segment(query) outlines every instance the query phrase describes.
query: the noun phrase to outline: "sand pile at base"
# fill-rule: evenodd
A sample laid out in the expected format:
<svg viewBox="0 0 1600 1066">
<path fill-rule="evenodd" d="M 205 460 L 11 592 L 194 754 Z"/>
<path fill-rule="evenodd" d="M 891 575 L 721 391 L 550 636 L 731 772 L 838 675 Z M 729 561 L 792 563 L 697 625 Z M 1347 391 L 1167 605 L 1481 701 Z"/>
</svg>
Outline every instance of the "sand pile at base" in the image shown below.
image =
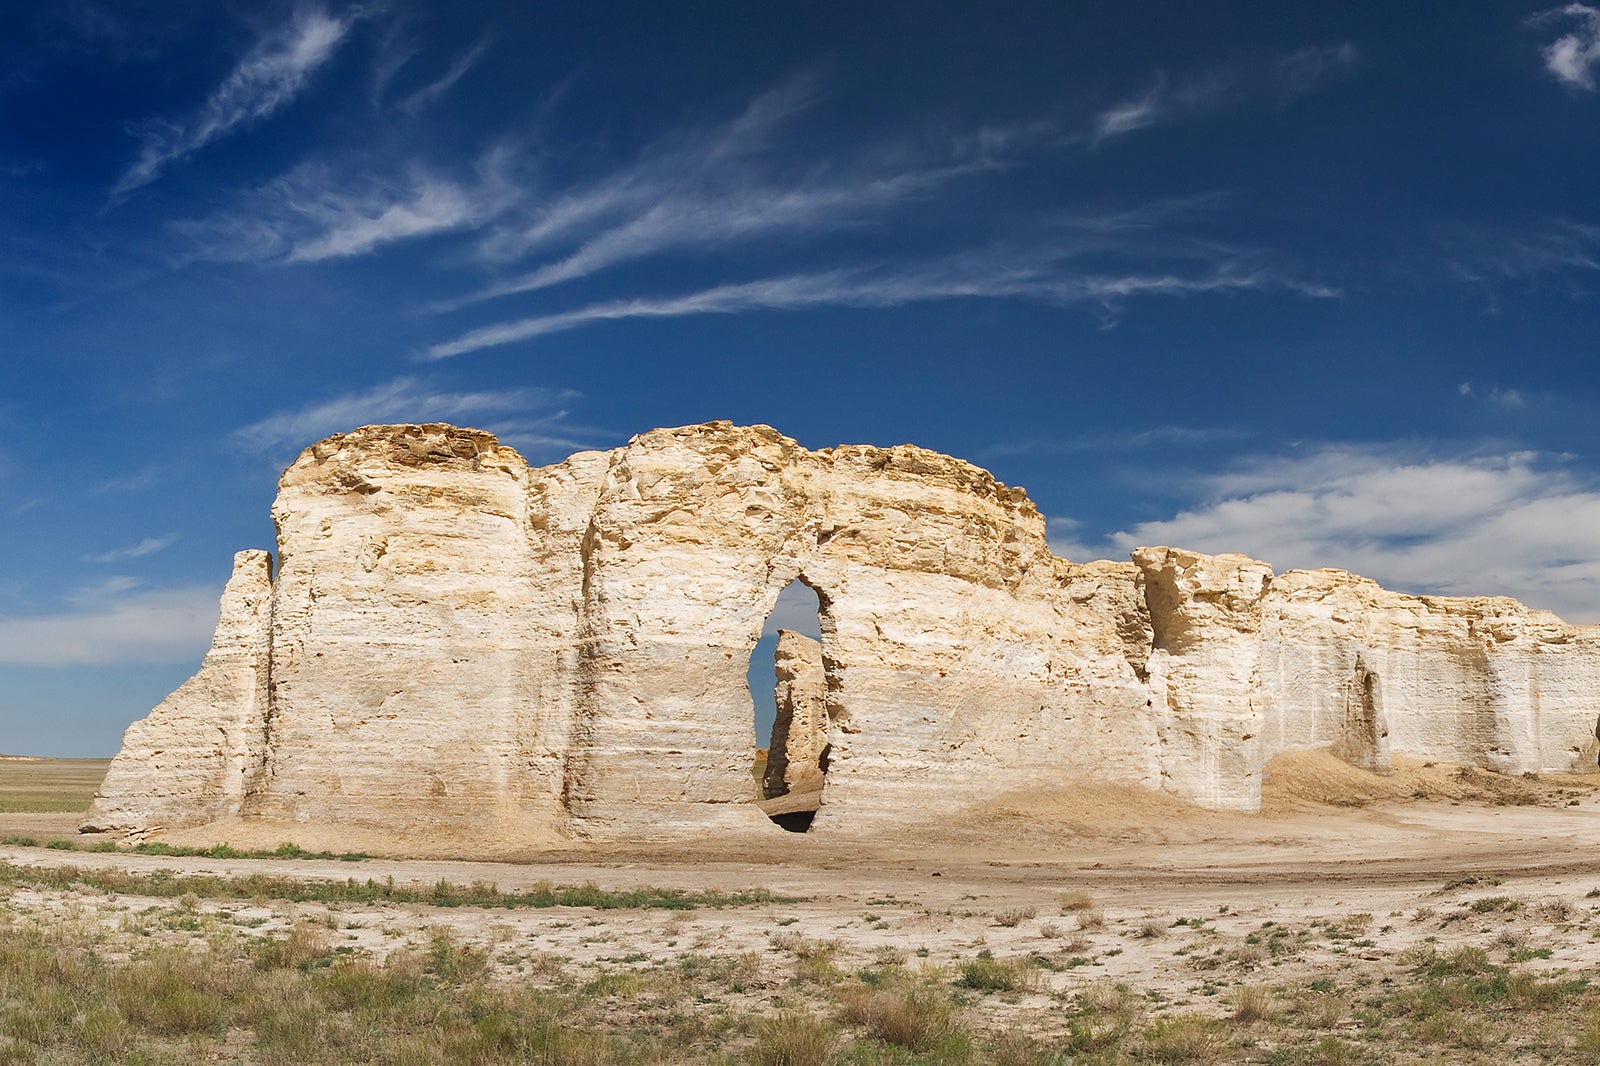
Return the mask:
<svg viewBox="0 0 1600 1066">
<path fill-rule="evenodd" d="M 1414 800 L 1457 800 L 1496 804 L 1543 805 L 1558 806 L 1600 788 L 1600 775 L 1575 775 L 1567 774 L 1508 776 L 1474 766 L 1394 757 L 1392 774 L 1381 775 L 1355 767 L 1325 751 L 1284 752 L 1270 761 L 1263 771 L 1262 812 L 1268 814 L 1322 806 L 1355 807 L 1372 803 Z"/>
<path fill-rule="evenodd" d="M 1191 837 L 1197 828 L 1219 823 L 1233 816 L 1201 808 L 1170 795 L 1137 787 L 1084 781 L 1059 789 L 1006 793 L 971 809 L 952 829 L 982 832 L 991 837 L 1015 838 L 1020 834 L 1114 839 L 1123 842 L 1158 842 L 1176 836 Z"/>
<path fill-rule="evenodd" d="M 446 830 L 419 828 L 384 830 L 368 826 L 355 827 L 310 822 L 288 823 L 275 821 L 232 818 L 198 827 L 164 830 L 134 837 L 184 846 L 207 847 L 222 842 L 242 851 L 272 850 L 287 842 L 309 851 L 352 852 L 399 858 L 419 855 L 452 857 L 460 859 L 517 861 L 553 851 L 576 848 L 580 845 L 547 829 L 530 827 L 526 832 L 494 834 L 453 832 Z"/>
</svg>

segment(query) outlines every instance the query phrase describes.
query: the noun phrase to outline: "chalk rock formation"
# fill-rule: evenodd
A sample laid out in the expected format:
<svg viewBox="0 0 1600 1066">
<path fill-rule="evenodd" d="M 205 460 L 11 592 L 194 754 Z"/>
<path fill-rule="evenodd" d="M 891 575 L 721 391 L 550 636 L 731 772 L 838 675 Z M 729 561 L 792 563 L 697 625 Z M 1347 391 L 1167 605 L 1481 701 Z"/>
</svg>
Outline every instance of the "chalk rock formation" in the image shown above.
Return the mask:
<svg viewBox="0 0 1600 1066">
<path fill-rule="evenodd" d="M 421 854 L 512 852 L 574 839 L 651 839 L 731 828 L 773 830 L 751 798 L 748 657 L 781 589 L 798 577 L 819 594 L 827 781 L 814 829 L 868 832 L 948 815 L 1008 790 L 1058 788 L 1084 776 L 1160 790 L 1219 809 L 1256 809 L 1263 764 L 1281 750 L 1317 747 L 1380 773 L 1394 754 L 1459 761 L 1512 773 L 1594 767 L 1600 634 L 1506 600 L 1403 596 L 1341 571 L 1274 572 L 1256 560 L 1151 546 L 1126 561 L 1067 562 L 1047 550 L 1043 520 L 1026 496 L 967 463 L 915 447 L 807 450 L 769 428 L 711 424 L 645 433 L 613 452 L 587 452 L 536 470 L 489 434 L 442 425 L 368 427 L 312 445 L 284 474 L 276 504 L 277 575 L 263 552 L 241 554 L 227 589 L 215 643 L 198 674 L 129 733 L 86 822 L 100 829 L 182 832 L 187 840 L 282 840 Z M 773 746 L 785 787 L 796 788 L 817 739 L 791 685 L 791 742 Z"/>
<path fill-rule="evenodd" d="M 795 631 L 780 630 L 775 653 L 775 719 L 763 783 L 764 796 L 772 798 L 793 793 L 820 792 L 824 786 L 825 756 L 829 744 L 826 702 L 826 677 L 820 642 Z"/>
</svg>

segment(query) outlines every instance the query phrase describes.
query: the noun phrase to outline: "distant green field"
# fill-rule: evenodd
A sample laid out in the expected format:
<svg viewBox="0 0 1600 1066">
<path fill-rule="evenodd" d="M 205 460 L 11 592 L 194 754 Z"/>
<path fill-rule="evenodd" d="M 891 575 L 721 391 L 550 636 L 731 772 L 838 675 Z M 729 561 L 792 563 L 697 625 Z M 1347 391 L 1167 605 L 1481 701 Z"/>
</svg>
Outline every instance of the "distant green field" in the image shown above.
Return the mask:
<svg viewBox="0 0 1600 1066">
<path fill-rule="evenodd" d="M 59 813 L 83 811 L 87 808 L 109 765 L 107 759 L 54 759 L 24 760 L 0 757 L 0 813 Z"/>
</svg>

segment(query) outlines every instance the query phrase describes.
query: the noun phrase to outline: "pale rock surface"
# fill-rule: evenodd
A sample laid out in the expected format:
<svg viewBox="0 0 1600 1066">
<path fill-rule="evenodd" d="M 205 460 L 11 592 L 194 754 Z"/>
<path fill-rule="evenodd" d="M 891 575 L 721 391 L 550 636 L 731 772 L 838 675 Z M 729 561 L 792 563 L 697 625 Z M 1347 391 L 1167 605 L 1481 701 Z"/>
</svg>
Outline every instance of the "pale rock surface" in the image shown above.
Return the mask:
<svg viewBox="0 0 1600 1066">
<path fill-rule="evenodd" d="M 826 703 L 826 674 L 820 642 L 792 630 L 780 630 L 774 656 L 775 684 L 775 718 L 763 782 L 763 794 L 769 799 L 793 793 L 820 792 L 824 785 L 824 756 L 829 744 L 829 726 Z"/>
<path fill-rule="evenodd" d="M 717 423 L 644 433 L 623 447 L 534 470 L 490 434 L 442 425 L 365 427 L 309 447 L 284 474 L 276 506 L 278 575 L 264 553 L 242 553 L 226 592 L 215 645 L 197 675 L 128 733 L 87 824 L 191 840 L 280 841 L 425 854 L 511 854 L 580 839 L 656 839 L 727 829 L 777 832 L 752 800 L 748 658 L 781 589 L 798 577 L 818 593 L 826 796 L 812 828 L 825 832 L 876 832 L 943 817 L 1017 790 L 1047 791 L 1086 777 L 1156 790 L 1219 809 L 1256 809 L 1263 765 L 1285 749 L 1320 749 L 1381 773 L 1394 756 L 1460 761 L 1512 773 L 1594 768 L 1600 634 L 1505 600 L 1404 596 L 1340 571 L 1274 573 L 1259 561 L 1151 546 L 1124 562 L 1071 563 L 1049 553 L 1042 518 L 1023 492 L 962 461 L 910 446 L 807 450 L 772 429 Z M 788 768 L 817 764 L 786 743 Z"/>
</svg>

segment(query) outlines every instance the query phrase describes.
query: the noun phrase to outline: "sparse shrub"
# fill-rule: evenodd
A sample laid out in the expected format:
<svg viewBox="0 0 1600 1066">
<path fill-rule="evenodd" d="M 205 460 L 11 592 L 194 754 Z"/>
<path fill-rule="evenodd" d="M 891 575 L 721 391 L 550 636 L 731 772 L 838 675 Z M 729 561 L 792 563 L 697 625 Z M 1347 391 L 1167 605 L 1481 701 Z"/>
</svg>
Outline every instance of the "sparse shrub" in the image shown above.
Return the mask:
<svg viewBox="0 0 1600 1066">
<path fill-rule="evenodd" d="M 1061 927 L 1053 922 L 1044 922 L 1040 927 L 1038 931 L 1040 936 L 1047 939 L 1055 939 L 1063 936 L 1063 931 Z"/>
<path fill-rule="evenodd" d="M 1183 1013 L 1157 1019 L 1142 1035 L 1141 1058 L 1162 1063 L 1184 1063 L 1205 1061 L 1215 1056 L 1220 1049 L 1223 1041 L 1214 1021 L 1194 1013 Z"/>
<path fill-rule="evenodd" d="M 1340 930 L 1354 936 L 1359 936 L 1365 933 L 1370 929 L 1373 922 L 1373 914 L 1362 912 L 1346 915 L 1339 924 Z"/>
<path fill-rule="evenodd" d="M 1475 913 L 1488 913 L 1500 911 L 1515 911 L 1519 906 L 1519 901 L 1505 896 L 1491 896 L 1477 899 L 1471 902 L 1470 909 Z"/>
<path fill-rule="evenodd" d="M 1036 981 L 1036 972 L 1018 960 L 999 960 L 985 953 L 976 959 L 963 964 L 961 974 L 955 983 L 961 987 L 979 991 L 1013 991 L 1032 986 Z"/>
<path fill-rule="evenodd" d="M 1348 1002 L 1342 997 L 1334 992 L 1313 990 L 1296 1000 L 1295 1013 L 1308 1025 L 1314 1028 L 1331 1028 L 1345 1018 L 1348 1012 Z"/>
<path fill-rule="evenodd" d="M 1323 1036 L 1308 1050 L 1304 1058 L 1299 1060 L 1310 1066 L 1352 1066 L 1363 1061 L 1361 1054 L 1354 1045 L 1332 1036 Z"/>
<path fill-rule="evenodd" d="M 996 912 L 993 916 L 995 924 L 1002 927 L 1012 928 L 1018 926 L 1024 921 L 1030 920 L 1036 916 L 1036 909 L 1031 907 L 1025 908 L 1013 908 Z"/>
<path fill-rule="evenodd" d="M 1009 1030 L 991 1040 L 987 1050 L 987 1061 L 995 1066 L 1050 1066 L 1057 1061 L 1049 1049 L 1030 1037 L 1014 1030 Z"/>
<path fill-rule="evenodd" d="M 1077 991 L 1077 1003 L 1080 1010 L 1094 1014 L 1134 1013 L 1142 1003 L 1138 994 L 1125 982 L 1102 981 L 1086 983 Z"/>
<path fill-rule="evenodd" d="M 1093 900 L 1091 896 L 1086 890 L 1077 889 L 1060 893 L 1058 897 L 1062 913 L 1079 912 L 1089 910 L 1093 905 Z"/>
<path fill-rule="evenodd" d="M 1600 1063 L 1600 1005 L 1590 1009 L 1576 1038 L 1574 1049 L 1576 1056 L 1583 1061 L 1591 1063 Z"/>
<path fill-rule="evenodd" d="M 1485 949 L 1472 945 L 1463 945 L 1444 955 L 1435 955 L 1425 963 L 1427 975 L 1436 978 L 1443 978 L 1455 976 L 1481 974 L 1495 969 Z"/>
<path fill-rule="evenodd" d="M 255 966 L 261 970 L 302 968 L 327 955 L 331 946 L 331 939 L 326 928 L 307 922 L 298 922 L 285 937 L 264 939 L 257 944 L 253 953 Z"/>
<path fill-rule="evenodd" d="M 1150 919 L 1141 923 L 1135 931 L 1135 936 L 1142 939 L 1158 939 L 1166 936 L 1169 928 L 1167 924 L 1157 919 Z"/>
<path fill-rule="evenodd" d="M 774 1017 L 764 1019 L 756 1024 L 756 1043 L 749 1060 L 757 1066 L 824 1066 L 832 1061 L 839 1039 L 839 1033 L 831 1023 L 808 1014 L 786 1011 Z"/>
<path fill-rule="evenodd" d="M 1565 899 L 1556 898 L 1547 900 L 1540 904 L 1537 910 L 1538 917 L 1557 925 L 1565 925 L 1574 920 L 1577 915 L 1576 908 Z"/>
<path fill-rule="evenodd" d="M 918 1052 L 929 1051 L 950 1037 L 963 1035 L 955 1006 L 948 996 L 933 988 L 915 985 L 894 989 L 876 989 L 864 984 L 851 984 L 840 993 L 841 1014 L 847 1022 L 862 1027 L 871 1037 Z"/>
<path fill-rule="evenodd" d="M 1076 918 L 1078 930 L 1086 932 L 1099 930 L 1105 927 L 1106 921 L 1103 911 L 1096 909 L 1079 911 Z"/>
<path fill-rule="evenodd" d="M 903 966 L 907 960 L 906 952 L 902 949 L 893 945 L 881 945 L 875 949 L 873 956 L 874 964 L 881 967 L 894 966 Z"/>
<path fill-rule="evenodd" d="M 1271 1019 L 1275 1013 L 1271 990 L 1264 986 L 1254 985 L 1244 985 L 1236 988 L 1232 995 L 1233 1005 L 1232 1019 L 1243 1024 L 1247 1024 Z"/>
</svg>

